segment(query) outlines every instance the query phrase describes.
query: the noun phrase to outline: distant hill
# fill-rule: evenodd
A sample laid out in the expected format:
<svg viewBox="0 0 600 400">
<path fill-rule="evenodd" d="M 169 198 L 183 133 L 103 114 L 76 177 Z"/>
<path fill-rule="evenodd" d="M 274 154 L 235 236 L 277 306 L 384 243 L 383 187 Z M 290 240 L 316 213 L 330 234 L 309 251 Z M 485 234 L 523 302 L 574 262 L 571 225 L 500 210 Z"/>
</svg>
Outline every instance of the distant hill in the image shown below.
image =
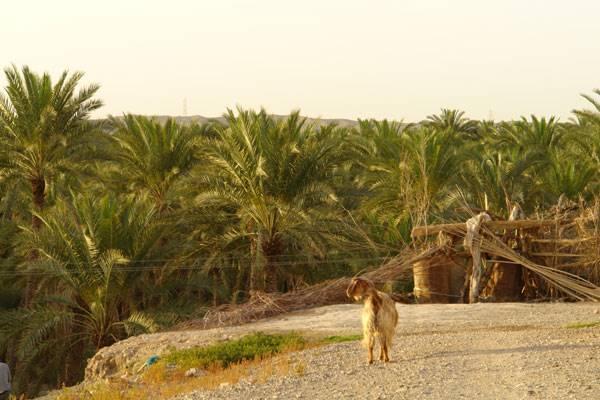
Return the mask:
<svg viewBox="0 0 600 400">
<path fill-rule="evenodd" d="M 223 123 L 227 122 L 223 116 L 211 118 L 198 115 L 188 116 L 167 116 L 159 115 L 154 117 L 161 121 L 163 121 L 170 117 L 175 119 L 178 122 L 185 125 L 193 123 L 205 123 L 209 121 L 217 121 Z M 328 125 L 332 123 L 342 127 L 351 127 L 355 126 L 359 123 L 355 120 L 343 119 L 331 119 L 311 118 L 307 118 L 308 121 L 317 125 L 317 126 Z M 282 119 L 287 118 L 287 115 L 272 115 L 276 119 Z"/>
<path fill-rule="evenodd" d="M 169 118 L 174 118 L 179 123 L 183 125 L 188 125 L 194 123 L 202 124 L 211 121 L 217 121 L 223 123 L 227 122 L 223 116 L 211 118 L 199 115 L 185 116 L 152 115 L 151 117 L 163 122 Z M 306 119 L 311 123 L 313 123 L 317 126 L 321 126 L 331 124 L 333 123 L 341 127 L 353 127 L 358 125 L 358 121 L 347 119 L 332 119 L 310 118 Z M 287 117 L 287 115 L 271 115 L 277 119 L 282 119 Z"/>
</svg>

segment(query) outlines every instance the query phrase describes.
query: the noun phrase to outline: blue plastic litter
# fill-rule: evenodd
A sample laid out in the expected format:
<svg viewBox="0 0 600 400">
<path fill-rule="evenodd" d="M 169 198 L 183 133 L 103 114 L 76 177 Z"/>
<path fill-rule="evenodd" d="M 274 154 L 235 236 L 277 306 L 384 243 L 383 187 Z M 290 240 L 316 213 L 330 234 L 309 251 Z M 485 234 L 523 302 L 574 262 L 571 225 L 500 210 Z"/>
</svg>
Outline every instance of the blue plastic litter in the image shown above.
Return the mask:
<svg viewBox="0 0 600 400">
<path fill-rule="evenodd" d="M 146 366 L 150 366 L 154 364 L 159 360 L 159 356 L 156 355 L 152 355 L 146 360 L 145 364 Z"/>
</svg>

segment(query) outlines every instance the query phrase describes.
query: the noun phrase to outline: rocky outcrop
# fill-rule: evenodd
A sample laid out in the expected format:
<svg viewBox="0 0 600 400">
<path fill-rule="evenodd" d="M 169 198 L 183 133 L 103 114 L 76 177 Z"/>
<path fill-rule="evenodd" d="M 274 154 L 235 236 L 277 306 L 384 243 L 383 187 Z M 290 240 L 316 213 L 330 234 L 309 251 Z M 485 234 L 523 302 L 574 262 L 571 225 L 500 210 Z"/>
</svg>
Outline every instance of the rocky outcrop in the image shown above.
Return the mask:
<svg viewBox="0 0 600 400">
<path fill-rule="evenodd" d="M 85 372 L 85 380 L 89 382 L 127 374 L 134 374 L 150 356 L 163 354 L 173 349 L 182 349 L 207 345 L 218 341 L 239 337 L 252 332 L 261 331 L 267 333 L 290 331 L 303 332 L 307 334 L 332 334 L 346 331 L 351 332 L 360 332 L 360 321 L 357 317 L 348 321 L 347 315 L 354 315 L 354 311 L 361 306 L 355 305 L 335 305 L 286 314 L 277 317 L 238 326 L 203 330 L 175 331 L 141 335 L 124 340 L 102 349 L 89 360 Z"/>
<path fill-rule="evenodd" d="M 167 332 L 141 335 L 124 340 L 113 345 L 102 349 L 89 360 L 85 372 L 85 381 L 91 381 L 108 378 L 112 376 L 135 372 L 150 356 L 163 354 L 171 349 L 181 349 L 204 345 L 227 337 L 218 329 L 211 332 L 199 332 L 195 331 L 181 332 Z"/>
</svg>

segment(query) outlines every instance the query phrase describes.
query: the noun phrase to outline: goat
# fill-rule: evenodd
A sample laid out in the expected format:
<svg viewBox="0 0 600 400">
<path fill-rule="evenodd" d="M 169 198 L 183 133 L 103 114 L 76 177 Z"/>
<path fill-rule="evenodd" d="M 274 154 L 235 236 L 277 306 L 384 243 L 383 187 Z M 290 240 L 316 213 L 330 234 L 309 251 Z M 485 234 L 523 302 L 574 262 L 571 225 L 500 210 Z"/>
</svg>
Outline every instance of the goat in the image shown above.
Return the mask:
<svg viewBox="0 0 600 400">
<path fill-rule="evenodd" d="M 368 350 L 368 364 L 373 364 L 373 351 L 375 339 L 378 336 L 380 347 L 380 361 L 389 362 L 389 353 L 398 320 L 398 314 L 396 309 L 394 300 L 385 293 L 378 291 L 372 281 L 364 278 L 353 278 L 350 283 L 346 291 L 347 296 L 356 300 L 364 300 L 364 307 L 362 313 L 363 339 L 363 343 Z"/>
</svg>

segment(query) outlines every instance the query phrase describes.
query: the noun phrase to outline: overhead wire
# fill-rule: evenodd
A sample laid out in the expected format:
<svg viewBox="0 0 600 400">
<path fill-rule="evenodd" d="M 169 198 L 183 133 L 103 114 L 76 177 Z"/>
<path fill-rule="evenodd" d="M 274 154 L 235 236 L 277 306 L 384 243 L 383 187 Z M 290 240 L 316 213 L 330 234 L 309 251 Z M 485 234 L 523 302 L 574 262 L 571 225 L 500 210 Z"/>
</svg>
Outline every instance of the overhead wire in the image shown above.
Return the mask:
<svg viewBox="0 0 600 400">
<path fill-rule="evenodd" d="M 240 263 L 234 260 L 229 264 L 217 264 L 207 265 L 203 263 L 172 265 L 167 264 L 155 265 L 145 265 L 137 266 L 126 263 L 120 264 L 116 264 L 113 269 L 116 272 L 141 272 L 164 271 L 173 271 L 182 270 L 186 271 L 213 269 L 236 269 L 240 268 Z M 274 261 L 269 264 L 279 267 L 286 267 L 307 266 L 342 263 L 359 262 L 379 262 L 393 257 L 387 256 L 381 256 L 379 257 L 364 257 L 366 258 L 351 257 L 323 260 L 303 260 L 281 261 Z M 0 277 L 33 276 L 58 276 L 64 273 L 51 266 L 47 271 L 35 267 L 29 269 L 9 271 L 0 271 Z M 69 269 L 68 274 L 86 274 L 92 272 L 84 269 Z M 62 264 L 68 266 L 73 266 L 73 264 Z"/>
</svg>

